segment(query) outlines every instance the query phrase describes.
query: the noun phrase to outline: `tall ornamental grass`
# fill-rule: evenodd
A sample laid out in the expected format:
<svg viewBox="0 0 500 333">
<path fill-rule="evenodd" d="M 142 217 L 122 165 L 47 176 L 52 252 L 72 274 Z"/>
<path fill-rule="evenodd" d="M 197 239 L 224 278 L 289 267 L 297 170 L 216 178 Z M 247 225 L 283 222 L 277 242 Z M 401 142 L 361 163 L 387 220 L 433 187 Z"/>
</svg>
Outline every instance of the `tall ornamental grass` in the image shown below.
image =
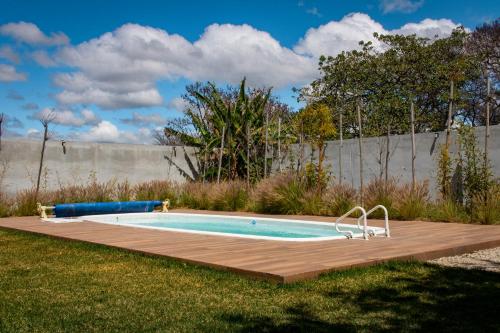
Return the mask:
<svg viewBox="0 0 500 333">
<path fill-rule="evenodd" d="M 264 179 L 248 188 L 245 182 L 237 181 L 214 183 L 189 182 L 181 184 L 163 180 L 158 180 L 132 185 L 128 182 L 99 182 L 90 177 L 87 184 L 62 186 L 53 191 L 42 190 L 36 199 L 34 189 L 23 190 L 12 196 L 0 193 L 0 217 L 36 215 L 36 202 L 50 205 L 58 203 L 145 200 L 160 200 L 169 199 L 174 207 L 207 210 L 230 211 L 246 211 L 271 214 L 292 214 L 340 216 L 358 204 L 358 192 L 348 184 L 330 184 L 320 191 L 315 186 L 311 186 L 305 177 L 292 172 L 287 172 Z M 453 200 L 445 199 L 431 200 L 427 182 L 418 183 L 413 187 L 409 184 L 398 184 L 397 180 L 391 179 L 387 182 L 377 178 L 366 185 L 365 192 L 365 207 L 368 209 L 380 203 L 387 207 L 390 219 L 409 220 L 422 220 L 493 224 L 500 224 L 500 185 L 492 186 L 488 192 L 477 195 L 472 199 L 474 207 L 472 213 Z M 376 211 L 371 218 L 382 218 L 381 211 Z"/>
</svg>

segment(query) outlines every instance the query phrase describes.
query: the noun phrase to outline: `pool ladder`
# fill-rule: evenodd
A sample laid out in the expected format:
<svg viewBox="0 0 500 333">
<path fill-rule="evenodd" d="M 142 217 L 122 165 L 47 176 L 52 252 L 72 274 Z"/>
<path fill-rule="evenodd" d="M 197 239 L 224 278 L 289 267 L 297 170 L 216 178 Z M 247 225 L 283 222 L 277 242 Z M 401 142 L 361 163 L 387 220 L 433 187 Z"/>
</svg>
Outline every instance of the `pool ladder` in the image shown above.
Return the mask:
<svg viewBox="0 0 500 333">
<path fill-rule="evenodd" d="M 375 236 L 375 232 L 367 226 L 367 218 L 370 214 L 379 209 L 383 210 L 384 214 L 385 234 L 386 237 L 390 237 L 390 233 L 388 216 L 388 212 L 386 208 L 382 205 L 378 205 L 367 211 L 361 206 L 356 206 L 340 217 L 335 221 L 335 227 L 336 231 L 343 234 L 348 238 L 353 238 L 354 235 L 352 231 L 348 230 L 341 230 L 339 227 L 339 223 L 352 214 L 357 211 L 361 211 L 361 216 L 357 220 L 357 228 L 363 231 L 363 239 L 368 240 L 369 236 Z M 361 222 L 364 224 L 361 226 Z"/>
</svg>

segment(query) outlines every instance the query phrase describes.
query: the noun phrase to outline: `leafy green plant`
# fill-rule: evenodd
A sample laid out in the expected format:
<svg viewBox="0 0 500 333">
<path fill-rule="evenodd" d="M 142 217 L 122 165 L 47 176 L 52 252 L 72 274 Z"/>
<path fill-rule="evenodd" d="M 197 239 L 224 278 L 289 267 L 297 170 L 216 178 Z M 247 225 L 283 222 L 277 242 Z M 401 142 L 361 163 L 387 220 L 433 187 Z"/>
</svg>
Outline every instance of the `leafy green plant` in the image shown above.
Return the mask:
<svg viewBox="0 0 500 333">
<path fill-rule="evenodd" d="M 469 126 L 462 126 L 459 130 L 459 140 L 463 149 L 463 161 L 458 162 L 462 165 L 463 179 L 463 190 L 466 209 L 472 213 L 475 208 L 474 204 L 480 197 L 486 203 L 489 201 L 487 197 L 493 184 L 491 168 L 485 154 L 478 148 L 473 128 Z"/>
<path fill-rule="evenodd" d="M 445 200 L 450 199 L 451 190 L 452 170 L 452 161 L 450 156 L 449 151 L 446 145 L 442 145 L 439 152 L 437 164 L 437 181 L 439 190 L 441 197 Z"/>
<path fill-rule="evenodd" d="M 433 221 L 446 222 L 465 222 L 470 221 L 465 210 L 462 206 L 455 201 L 451 199 L 442 199 L 434 203 L 429 204 L 425 215 L 426 219 Z"/>
<path fill-rule="evenodd" d="M 333 139 L 336 133 L 335 127 L 333 123 L 332 114 L 327 105 L 322 103 L 314 103 L 308 105 L 297 114 L 296 121 L 298 124 L 296 127 L 301 129 L 301 131 L 305 137 L 315 148 L 318 152 L 318 161 L 316 166 L 309 164 L 306 167 L 307 179 L 313 182 L 319 192 L 323 191 L 326 186 L 328 180 L 323 169 L 323 164 L 325 156 L 325 144 L 326 140 Z"/>
<path fill-rule="evenodd" d="M 500 183 L 495 183 L 490 187 L 486 193 L 482 193 L 475 195 L 472 199 L 472 204 L 474 207 L 472 214 L 472 218 L 473 220 L 483 224 L 500 224 Z"/>
</svg>

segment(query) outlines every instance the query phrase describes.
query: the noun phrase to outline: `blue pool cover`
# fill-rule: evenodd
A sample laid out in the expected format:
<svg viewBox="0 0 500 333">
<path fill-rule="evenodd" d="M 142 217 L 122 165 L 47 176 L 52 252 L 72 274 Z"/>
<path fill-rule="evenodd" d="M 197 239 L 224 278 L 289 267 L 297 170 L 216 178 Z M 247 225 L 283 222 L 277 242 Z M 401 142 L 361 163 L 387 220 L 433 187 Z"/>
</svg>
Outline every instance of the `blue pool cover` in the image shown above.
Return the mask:
<svg viewBox="0 0 500 333">
<path fill-rule="evenodd" d="M 162 205 L 162 201 L 133 201 L 129 202 L 108 202 L 86 203 L 59 204 L 55 205 L 54 214 L 58 217 L 70 217 L 88 215 L 108 214 L 119 213 L 151 212 L 153 211 L 154 207 Z"/>
</svg>

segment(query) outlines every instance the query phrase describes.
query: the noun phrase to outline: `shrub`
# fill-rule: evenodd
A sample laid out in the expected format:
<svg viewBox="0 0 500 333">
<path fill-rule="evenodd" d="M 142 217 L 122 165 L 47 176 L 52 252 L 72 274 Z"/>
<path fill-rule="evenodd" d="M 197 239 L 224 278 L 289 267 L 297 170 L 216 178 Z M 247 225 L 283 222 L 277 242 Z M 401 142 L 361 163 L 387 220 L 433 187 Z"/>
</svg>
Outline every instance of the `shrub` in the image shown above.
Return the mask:
<svg viewBox="0 0 500 333">
<path fill-rule="evenodd" d="M 387 184 L 382 178 L 376 178 L 368 183 L 367 187 L 365 188 L 364 199 L 365 206 L 367 210 L 377 205 L 382 205 L 386 207 L 390 216 L 394 216 L 398 214 L 393 205 L 394 200 L 398 200 L 394 198 L 398 190 L 397 182 L 395 178 L 388 179 Z M 385 215 L 382 210 L 376 210 L 369 216 L 375 218 L 381 218 Z"/>
<path fill-rule="evenodd" d="M 467 210 L 473 215 L 476 213 L 472 211 L 476 208 L 476 202 L 489 205 L 488 200 L 486 200 L 487 194 L 491 189 L 493 184 L 489 162 L 486 157 L 486 156 L 477 146 L 476 138 L 474 132 L 474 128 L 469 126 L 464 126 L 459 129 L 459 141 L 463 149 L 463 159 L 461 154 L 459 164 L 463 166 L 463 188 L 465 203 Z M 480 197 L 484 197 L 484 199 L 480 199 Z"/>
<path fill-rule="evenodd" d="M 1 193 L 0 194 L 0 217 L 6 217 L 10 215 L 12 213 L 10 212 L 12 203 L 8 200 L 7 196 Z"/>
<path fill-rule="evenodd" d="M 14 204 L 12 207 L 12 214 L 16 216 L 28 216 L 37 214 L 37 200 L 35 196 L 36 189 L 32 188 L 34 189 L 23 190 L 17 193 Z M 40 198 L 42 195 L 42 193 L 39 193 L 39 202 L 45 202 Z"/>
<path fill-rule="evenodd" d="M 132 187 L 128 181 L 129 180 L 125 180 L 125 181 L 121 183 L 117 183 L 116 186 L 115 190 L 116 190 L 115 196 L 118 201 L 128 201 L 133 200 L 135 199 L 135 195 L 133 187 Z"/>
<path fill-rule="evenodd" d="M 252 194 L 253 210 L 260 213 L 283 214 L 300 214 L 303 210 L 303 201 L 305 190 L 305 186 L 301 180 L 295 174 L 289 173 L 285 173 L 262 180 L 256 187 Z"/>
<path fill-rule="evenodd" d="M 467 214 L 462 206 L 454 201 L 450 199 L 443 199 L 435 203 L 429 204 L 427 210 L 426 218 L 433 221 L 450 222 L 463 222 L 468 221 Z"/>
<path fill-rule="evenodd" d="M 214 210 L 229 211 L 236 211 L 241 210 L 246 207 L 248 199 L 248 192 L 245 183 L 241 181 L 234 181 L 230 182 L 224 182 L 220 184 L 214 184 L 209 186 L 208 197 L 209 202 L 210 200 L 210 208 Z"/>
<path fill-rule="evenodd" d="M 301 213 L 309 215 L 327 215 L 327 210 L 324 204 L 321 194 L 316 190 L 311 190 L 304 191 L 304 193 L 301 199 Z"/>
<path fill-rule="evenodd" d="M 413 220 L 418 217 L 424 217 L 426 212 L 427 207 L 429 200 L 428 182 L 416 183 L 414 188 L 412 188 L 411 184 L 406 184 L 399 188 L 395 194 L 394 199 L 394 208 L 398 218 L 406 220 Z"/>
<path fill-rule="evenodd" d="M 210 203 L 209 194 L 211 190 L 209 184 L 205 184 L 196 182 L 190 182 L 185 184 L 182 188 L 180 197 L 178 201 L 178 205 L 194 209 L 210 209 Z"/>
<path fill-rule="evenodd" d="M 329 186 L 325 192 L 323 199 L 325 208 L 328 215 L 335 216 L 340 216 L 344 214 L 356 205 L 357 191 L 349 185 L 341 184 L 343 185 L 333 185 Z"/>
<path fill-rule="evenodd" d="M 500 185 L 498 182 L 491 186 L 491 187 L 487 193 L 477 194 L 472 198 L 472 204 L 474 207 L 472 217 L 473 221 L 476 221 L 483 224 L 500 224 Z"/>
<path fill-rule="evenodd" d="M 132 188 L 135 195 L 135 200 L 141 201 L 146 200 L 162 200 L 169 199 L 174 206 L 177 203 L 178 189 L 175 183 L 169 181 L 161 180 L 155 180 L 147 182 L 138 184 Z"/>
</svg>

